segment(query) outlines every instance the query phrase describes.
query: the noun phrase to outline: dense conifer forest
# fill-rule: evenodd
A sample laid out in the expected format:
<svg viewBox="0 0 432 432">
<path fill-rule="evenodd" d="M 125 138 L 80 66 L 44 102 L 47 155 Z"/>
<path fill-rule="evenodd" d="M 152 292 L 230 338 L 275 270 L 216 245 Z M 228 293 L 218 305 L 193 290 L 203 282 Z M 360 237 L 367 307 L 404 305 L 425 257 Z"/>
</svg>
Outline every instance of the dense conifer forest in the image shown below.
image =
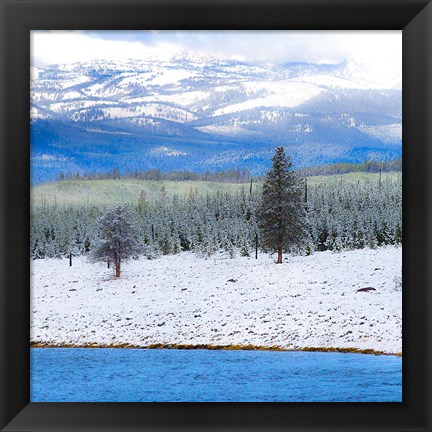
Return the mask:
<svg viewBox="0 0 432 432">
<path fill-rule="evenodd" d="M 233 257 L 237 255 L 247 256 L 255 254 L 257 235 L 259 253 L 266 250 L 260 242 L 260 234 L 257 222 L 257 212 L 261 199 L 261 187 L 254 183 L 253 188 L 246 184 L 237 191 L 208 193 L 204 194 L 193 188 L 184 196 L 168 196 L 161 191 L 159 199 L 150 201 L 144 194 L 136 197 L 136 201 L 131 207 L 132 221 L 143 247 L 144 254 L 150 259 L 163 255 L 175 254 L 185 251 L 192 251 L 202 256 L 210 256 L 221 249 Z M 315 182 L 305 187 L 305 196 L 307 233 L 300 243 L 287 252 L 298 254 L 310 254 L 316 251 L 335 250 L 347 250 L 391 244 L 400 244 L 402 240 L 402 176 L 375 176 L 365 180 L 349 181 L 344 180 Z M 32 259 L 87 254 L 91 252 L 98 240 L 97 221 L 104 212 L 103 206 L 95 206 L 90 204 L 76 206 L 52 205 L 33 206 L 31 210 L 31 238 L 30 251 Z"/>
</svg>

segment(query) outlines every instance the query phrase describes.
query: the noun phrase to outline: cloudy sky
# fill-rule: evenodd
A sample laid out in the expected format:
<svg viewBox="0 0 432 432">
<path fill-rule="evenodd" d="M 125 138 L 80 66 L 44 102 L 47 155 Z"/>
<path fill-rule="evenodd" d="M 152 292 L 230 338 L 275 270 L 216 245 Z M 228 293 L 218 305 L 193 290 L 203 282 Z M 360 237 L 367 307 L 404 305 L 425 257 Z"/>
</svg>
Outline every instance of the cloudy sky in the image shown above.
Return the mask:
<svg viewBox="0 0 432 432">
<path fill-rule="evenodd" d="M 153 58 L 168 59 L 181 51 L 195 51 L 255 63 L 279 63 L 292 62 L 337 63 L 350 60 L 363 64 L 372 75 L 376 75 L 377 80 L 390 76 L 401 75 L 402 63 L 402 31 L 396 31 L 32 31 L 31 36 L 31 64 L 38 67 L 54 64 L 72 63 L 80 61 L 90 61 L 99 59 L 112 60 Z"/>
</svg>

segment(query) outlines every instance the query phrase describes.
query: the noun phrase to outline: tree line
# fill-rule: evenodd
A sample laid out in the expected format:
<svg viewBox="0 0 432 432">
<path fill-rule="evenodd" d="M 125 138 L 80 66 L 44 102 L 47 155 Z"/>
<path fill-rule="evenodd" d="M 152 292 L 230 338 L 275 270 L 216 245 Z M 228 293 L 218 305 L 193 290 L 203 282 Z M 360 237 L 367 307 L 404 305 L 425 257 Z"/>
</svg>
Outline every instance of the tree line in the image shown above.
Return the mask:
<svg viewBox="0 0 432 432">
<path fill-rule="evenodd" d="M 163 255 L 177 254 L 183 251 L 192 251 L 201 256 L 210 256 L 221 250 L 233 257 L 237 255 L 248 256 L 254 253 L 256 247 L 263 252 L 277 252 L 278 262 L 282 262 L 282 253 L 306 254 L 329 250 L 338 251 L 402 243 L 402 179 L 380 178 L 354 182 L 340 180 L 309 185 L 293 171 L 290 160 L 279 149 L 274 156 L 272 168 L 268 173 L 262 188 L 246 186 L 236 193 L 220 192 L 204 195 L 195 190 L 185 197 L 174 196 L 170 198 L 165 195 L 155 202 L 148 202 L 144 196 L 138 196 L 135 204 L 106 209 L 94 206 L 78 207 L 39 207 L 31 209 L 31 238 L 30 251 L 32 259 L 87 254 L 106 261 L 116 263 L 112 252 L 116 248 L 106 244 L 115 239 L 128 239 L 131 255 L 144 255 L 150 259 Z M 114 224 L 127 220 L 127 226 L 119 237 Z M 107 235 L 110 229 L 115 235 Z"/>
<path fill-rule="evenodd" d="M 107 180 L 128 179 L 162 181 L 199 181 L 241 183 L 249 183 L 252 177 L 249 169 L 231 169 L 212 172 L 208 171 L 202 172 L 197 172 L 185 170 L 177 170 L 165 172 L 158 169 L 138 170 L 123 172 L 117 168 L 112 168 L 106 171 L 100 172 L 93 171 L 89 172 L 71 171 L 65 172 L 61 172 L 56 176 L 56 181 L 73 180 Z M 402 168 L 402 159 L 386 161 L 367 161 L 358 164 L 350 163 L 340 163 L 311 167 L 305 167 L 298 170 L 299 175 L 304 177 L 308 176 L 329 175 L 363 172 L 369 173 L 392 172 L 401 172 Z M 265 178 L 265 176 L 254 176 L 254 180 L 260 180 Z"/>
<path fill-rule="evenodd" d="M 367 161 L 358 164 L 348 163 L 342 163 L 302 168 L 299 172 L 304 176 L 315 176 L 322 175 L 324 176 L 329 175 L 344 174 L 358 172 L 374 173 L 389 172 L 402 172 L 402 159 L 394 159 L 396 160 L 382 161 Z"/>
<path fill-rule="evenodd" d="M 164 172 L 158 169 L 142 170 L 137 170 L 122 172 L 118 168 L 113 168 L 105 172 L 61 172 L 57 177 L 56 181 L 71 180 L 83 180 L 130 179 L 156 181 L 206 181 L 228 183 L 246 183 L 250 182 L 251 178 L 250 170 L 246 169 L 232 169 L 213 172 L 208 171 L 202 172 L 195 172 L 183 170 Z"/>
</svg>

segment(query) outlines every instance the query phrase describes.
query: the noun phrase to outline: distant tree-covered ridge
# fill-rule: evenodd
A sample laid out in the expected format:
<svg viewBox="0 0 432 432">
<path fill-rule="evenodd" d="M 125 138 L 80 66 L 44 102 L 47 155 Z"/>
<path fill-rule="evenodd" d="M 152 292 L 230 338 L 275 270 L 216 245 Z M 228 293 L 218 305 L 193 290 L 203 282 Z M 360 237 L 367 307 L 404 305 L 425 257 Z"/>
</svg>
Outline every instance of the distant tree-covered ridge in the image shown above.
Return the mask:
<svg viewBox="0 0 432 432">
<path fill-rule="evenodd" d="M 251 176 L 249 169 L 234 169 L 211 172 L 174 171 L 164 172 L 158 169 L 144 170 L 138 170 L 122 172 L 118 169 L 111 169 L 105 172 L 75 172 L 62 173 L 57 177 L 57 181 L 68 180 L 95 180 L 118 179 L 130 179 L 154 181 L 208 181 L 217 182 L 244 183 L 250 182 Z"/>
<path fill-rule="evenodd" d="M 161 181 L 205 181 L 239 183 L 249 183 L 252 177 L 249 169 L 233 169 L 210 172 L 196 172 L 184 170 L 164 172 L 158 169 L 142 170 L 138 170 L 123 172 L 115 168 L 107 171 L 96 172 L 61 172 L 57 177 L 57 181 L 68 180 L 90 180 L 123 179 L 152 180 Z M 303 176 L 330 175 L 343 174 L 357 172 L 377 173 L 382 172 L 400 172 L 402 169 L 402 159 L 378 162 L 374 161 L 366 161 L 360 164 L 346 163 L 342 163 L 303 168 L 297 171 Z M 253 177 L 256 179 L 262 178 L 260 177 Z"/>
<path fill-rule="evenodd" d="M 302 175 L 306 176 L 329 175 L 345 174 L 355 172 L 377 173 L 384 172 L 402 172 L 402 159 L 391 160 L 379 162 L 375 161 L 366 161 L 360 164 L 344 163 L 317 166 L 313 167 L 303 168 L 300 171 Z"/>
</svg>

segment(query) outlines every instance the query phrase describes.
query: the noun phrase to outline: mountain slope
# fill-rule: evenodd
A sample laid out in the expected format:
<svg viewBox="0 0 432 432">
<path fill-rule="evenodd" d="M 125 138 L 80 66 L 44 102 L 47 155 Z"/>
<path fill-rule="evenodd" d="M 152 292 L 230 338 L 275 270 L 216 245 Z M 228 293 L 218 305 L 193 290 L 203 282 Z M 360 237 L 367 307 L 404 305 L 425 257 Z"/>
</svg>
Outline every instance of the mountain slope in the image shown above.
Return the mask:
<svg viewBox="0 0 432 432">
<path fill-rule="evenodd" d="M 124 170 L 159 168 L 163 170 L 186 169 L 196 171 L 246 167 L 256 174 L 264 172 L 275 145 L 284 145 L 298 167 L 329 163 L 389 159 L 401 156 L 401 91 L 397 89 L 379 89 L 371 87 L 367 80 L 359 80 L 358 66 L 344 63 L 337 65 L 293 63 L 260 66 L 210 57 L 206 58 L 183 55 L 169 60 L 81 63 L 31 69 L 31 127 L 32 179 L 37 182 L 55 178 L 60 171 L 106 170 L 114 167 Z"/>
</svg>

